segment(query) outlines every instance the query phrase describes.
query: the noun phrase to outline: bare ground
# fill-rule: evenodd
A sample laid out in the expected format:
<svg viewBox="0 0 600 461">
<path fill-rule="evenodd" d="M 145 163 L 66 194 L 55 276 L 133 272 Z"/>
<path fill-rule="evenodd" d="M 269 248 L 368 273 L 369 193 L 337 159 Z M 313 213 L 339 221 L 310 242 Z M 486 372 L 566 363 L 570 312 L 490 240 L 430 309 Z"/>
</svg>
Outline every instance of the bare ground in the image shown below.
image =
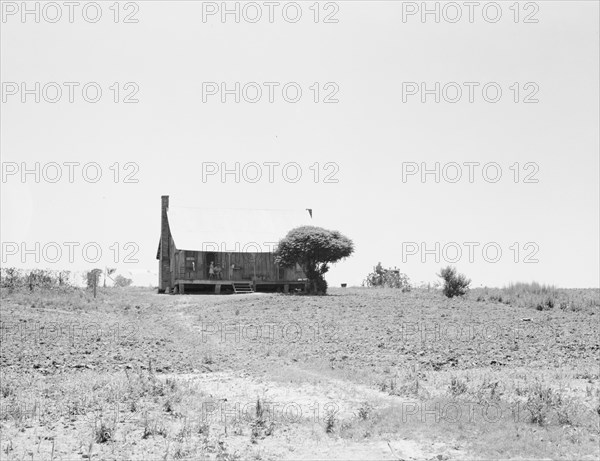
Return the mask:
<svg viewBox="0 0 600 461">
<path fill-rule="evenodd" d="M 460 459 L 598 459 L 600 406 L 598 308 L 537 310 L 469 298 L 448 300 L 435 291 L 334 290 L 326 297 L 283 295 L 204 296 L 170 296 L 136 289 L 101 291 L 95 300 L 86 292 L 3 294 L 0 411 L 2 459 Z M 597 297 L 597 291 L 581 291 L 581 297 Z"/>
</svg>

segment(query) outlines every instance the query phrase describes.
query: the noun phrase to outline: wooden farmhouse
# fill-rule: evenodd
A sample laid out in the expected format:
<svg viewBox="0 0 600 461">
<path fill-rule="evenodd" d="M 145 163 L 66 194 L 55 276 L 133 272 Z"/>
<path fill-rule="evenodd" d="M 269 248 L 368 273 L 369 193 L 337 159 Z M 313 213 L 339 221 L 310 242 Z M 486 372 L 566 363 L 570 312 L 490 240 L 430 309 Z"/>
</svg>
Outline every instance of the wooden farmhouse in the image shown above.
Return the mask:
<svg viewBox="0 0 600 461">
<path fill-rule="evenodd" d="M 293 228 L 304 225 L 312 225 L 312 210 L 282 210 L 206 209 L 186 207 L 169 207 L 169 196 L 161 196 L 161 232 L 157 255 L 159 263 L 159 293 L 186 293 L 197 292 L 220 293 L 246 293 L 256 291 L 287 291 L 305 288 L 305 275 L 300 266 L 290 268 L 278 267 L 273 252 L 278 241 Z"/>
</svg>

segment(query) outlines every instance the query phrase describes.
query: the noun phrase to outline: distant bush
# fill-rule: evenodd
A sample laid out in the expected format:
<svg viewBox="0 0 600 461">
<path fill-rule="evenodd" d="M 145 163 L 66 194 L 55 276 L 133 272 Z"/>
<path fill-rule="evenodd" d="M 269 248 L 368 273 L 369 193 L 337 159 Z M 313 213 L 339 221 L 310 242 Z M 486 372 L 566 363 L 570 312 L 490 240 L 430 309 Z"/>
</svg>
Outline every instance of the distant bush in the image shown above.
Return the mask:
<svg viewBox="0 0 600 461">
<path fill-rule="evenodd" d="M 132 283 L 132 279 L 128 278 L 125 277 L 121 275 L 117 275 L 114 280 L 114 286 L 117 287 L 127 287 L 131 285 Z"/>
<path fill-rule="evenodd" d="M 468 290 L 471 280 L 466 278 L 465 274 L 458 274 L 455 267 L 450 266 L 445 267 L 447 268 L 443 268 L 438 276 L 444 280 L 443 293 L 449 298 L 456 296 L 464 296 Z"/>
<path fill-rule="evenodd" d="M 380 261 L 373 269 L 372 273 L 368 274 L 362 286 L 377 287 L 398 288 L 402 290 L 403 293 L 411 290 L 410 278 L 405 274 L 401 273 L 396 267 L 384 269 Z"/>
<path fill-rule="evenodd" d="M 43 269 L 25 270 L 10 267 L 12 268 L 0 268 L 0 287 L 6 289 L 10 292 L 23 289 L 31 291 L 35 289 L 44 289 L 67 288 L 72 286 L 71 271 L 41 270 Z"/>
</svg>

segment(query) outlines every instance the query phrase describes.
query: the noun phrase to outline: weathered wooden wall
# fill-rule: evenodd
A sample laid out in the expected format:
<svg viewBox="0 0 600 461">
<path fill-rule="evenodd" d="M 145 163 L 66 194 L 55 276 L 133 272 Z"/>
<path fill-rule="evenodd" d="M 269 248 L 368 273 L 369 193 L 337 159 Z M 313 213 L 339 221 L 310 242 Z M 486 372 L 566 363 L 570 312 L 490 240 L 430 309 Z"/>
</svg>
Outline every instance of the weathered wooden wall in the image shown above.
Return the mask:
<svg viewBox="0 0 600 461">
<path fill-rule="evenodd" d="M 300 278 L 304 278 L 304 273 L 296 268 L 289 268 L 281 269 L 274 263 L 274 255 L 270 253 L 236 253 L 208 252 L 176 250 L 173 256 L 172 267 L 175 279 L 184 280 L 208 280 L 210 261 L 212 260 L 215 266 L 221 266 L 222 280 L 246 280 L 269 281 L 296 281 Z M 236 267 L 230 270 L 232 264 Z"/>
</svg>

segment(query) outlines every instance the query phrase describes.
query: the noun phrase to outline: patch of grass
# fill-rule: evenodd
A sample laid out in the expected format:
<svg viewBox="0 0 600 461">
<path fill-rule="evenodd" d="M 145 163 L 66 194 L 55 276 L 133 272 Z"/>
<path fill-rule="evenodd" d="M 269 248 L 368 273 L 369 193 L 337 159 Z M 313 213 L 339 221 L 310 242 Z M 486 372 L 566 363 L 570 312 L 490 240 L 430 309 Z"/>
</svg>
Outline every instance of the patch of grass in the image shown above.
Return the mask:
<svg viewBox="0 0 600 461">
<path fill-rule="evenodd" d="M 144 420 L 144 430 L 142 435 L 142 439 L 147 439 L 156 435 L 161 436 L 164 438 L 168 437 L 168 432 L 164 424 L 155 419 L 151 420 L 146 416 Z"/>
<path fill-rule="evenodd" d="M 486 288 L 474 290 L 474 295 L 477 302 L 492 301 L 518 307 L 532 308 L 542 311 L 551 310 L 557 308 L 566 311 L 578 312 L 578 311 L 594 309 L 600 307 L 600 290 L 594 289 L 581 290 L 573 289 L 561 289 L 551 285 L 544 285 L 536 282 L 528 283 L 519 282 L 510 284 L 501 289 L 492 289 Z"/>
<path fill-rule="evenodd" d="M 467 393 L 474 398 L 477 403 L 481 403 L 487 401 L 497 401 L 503 394 L 502 386 L 500 381 L 496 379 L 491 379 L 487 376 L 484 376 L 482 381 L 468 389 Z"/>
<path fill-rule="evenodd" d="M 405 374 L 396 376 L 379 382 L 378 387 L 381 392 L 386 392 L 392 396 L 409 396 L 413 397 L 420 396 L 427 396 L 427 390 L 421 384 L 419 370 L 414 366 L 410 368 Z"/>
<path fill-rule="evenodd" d="M 525 408 L 529 414 L 529 422 L 541 426 L 554 425 L 563 426 L 581 426 L 587 420 L 589 423 L 589 418 L 593 412 L 586 409 L 571 397 L 565 395 L 559 391 L 552 388 L 538 381 L 536 381 L 528 390 L 526 394 L 526 399 Z"/>
</svg>

